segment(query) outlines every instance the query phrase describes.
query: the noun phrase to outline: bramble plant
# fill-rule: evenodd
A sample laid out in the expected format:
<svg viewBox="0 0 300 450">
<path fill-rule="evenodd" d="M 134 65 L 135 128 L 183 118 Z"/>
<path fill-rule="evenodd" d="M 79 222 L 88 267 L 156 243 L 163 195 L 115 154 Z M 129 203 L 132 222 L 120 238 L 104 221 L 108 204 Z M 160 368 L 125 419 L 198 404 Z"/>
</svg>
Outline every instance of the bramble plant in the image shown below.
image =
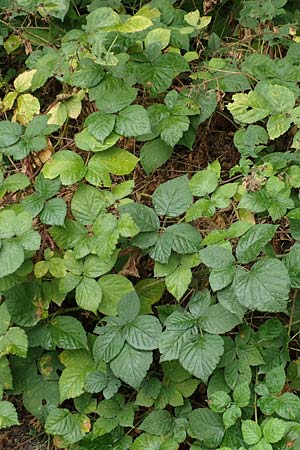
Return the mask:
<svg viewBox="0 0 300 450">
<path fill-rule="evenodd" d="M 72 1 L 2 0 L 0 22 L 0 51 L 3 62 L 0 79 L 0 429 L 20 424 L 15 398 L 19 396 L 25 409 L 40 422 L 56 448 L 75 450 L 174 450 L 185 447 L 194 450 L 284 450 L 300 448 L 299 296 L 300 280 L 300 106 L 299 76 L 300 62 L 299 12 L 289 0 L 248 0 L 200 2 L 196 10 L 189 1 L 155 0 L 140 2 L 113 0 Z M 224 160 L 222 147 L 216 156 L 207 145 L 205 158 L 186 168 L 197 152 L 200 140 L 199 133 L 217 116 L 226 122 L 226 136 L 232 148 L 230 164 Z"/>
</svg>

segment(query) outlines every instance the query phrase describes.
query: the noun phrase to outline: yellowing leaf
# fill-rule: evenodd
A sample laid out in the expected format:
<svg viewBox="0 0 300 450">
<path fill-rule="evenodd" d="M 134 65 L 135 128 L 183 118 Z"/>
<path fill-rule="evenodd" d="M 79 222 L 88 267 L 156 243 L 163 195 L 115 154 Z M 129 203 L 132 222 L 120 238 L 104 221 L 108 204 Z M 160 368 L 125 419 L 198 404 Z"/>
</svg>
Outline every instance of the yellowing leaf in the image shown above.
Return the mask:
<svg viewBox="0 0 300 450">
<path fill-rule="evenodd" d="M 30 89 L 32 81 L 34 74 L 38 71 L 35 69 L 31 70 L 28 70 L 20 74 L 14 81 L 14 86 L 17 92 L 21 93 L 26 91 Z"/>
<path fill-rule="evenodd" d="M 37 98 L 30 94 L 22 94 L 17 101 L 17 107 L 14 113 L 13 119 L 22 124 L 26 125 L 33 119 L 34 115 L 39 114 L 40 110 L 40 104 Z"/>
<path fill-rule="evenodd" d="M 51 116 L 48 121 L 48 125 L 53 124 L 60 125 L 61 127 L 66 120 L 68 115 L 67 113 L 67 109 L 64 103 L 60 102 L 59 102 L 51 108 L 47 113 Z"/>
<path fill-rule="evenodd" d="M 120 25 L 117 26 L 117 30 L 122 33 L 133 33 L 145 30 L 146 29 L 153 25 L 152 21 L 148 18 L 140 15 L 136 15 L 127 20 L 124 24 Z"/>
</svg>

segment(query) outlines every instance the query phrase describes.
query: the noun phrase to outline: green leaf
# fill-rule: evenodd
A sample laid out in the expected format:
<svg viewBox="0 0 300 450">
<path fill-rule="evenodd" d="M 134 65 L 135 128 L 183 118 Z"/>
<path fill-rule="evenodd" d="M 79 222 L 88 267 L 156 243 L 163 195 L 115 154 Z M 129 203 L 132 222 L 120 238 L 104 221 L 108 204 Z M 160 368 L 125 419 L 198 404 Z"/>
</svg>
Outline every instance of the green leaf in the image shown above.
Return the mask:
<svg viewBox="0 0 300 450">
<path fill-rule="evenodd" d="M 22 246 L 16 242 L 12 241 L 4 241 L 0 249 L 0 278 L 8 275 L 15 272 L 22 264 L 24 261 L 24 251 Z"/>
<path fill-rule="evenodd" d="M 201 260 L 206 266 L 211 268 L 218 269 L 224 268 L 233 264 L 235 260 L 230 250 L 226 248 L 216 245 L 206 246 L 206 248 L 199 251 Z"/>
<path fill-rule="evenodd" d="M 108 417 L 110 418 L 103 417 L 99 417 L 95 422 L 93 428 L 93 434 L 94 438 L 98 436 L 102 436 L 106 434 L 111 432 L 113 430 L 118 426 L 118 418 L 116 417 Z"/>
<path fill-rule="evenodd" d="M 83 130 L 75 135 L 75 142 L 76 146 L 82 150 L 95 152 L 102 152 L 112 147 L 116 144 L 120 137 L 117 133 L 113 132 L 102 142 L 94 137 L 89 131 L 88 128 L 84 128 Z"/>
<path fill-rule="evenodd" d="M 152 362 L 152 352 L 138 350 L 133 348 L 129 344 L 125 343 L 125 345 L 122 350 L 116 358 L 111 361 L 110 365 L 111 369 L 116 377 L 120 378 L 120 379 L 134 388 L 137 389 L 140 387 L 142 381 L 145 377 L 150 366 Z"/>
<path fill-rule="evenodd" d="M 183 343 L 180 353 L 179 361 L 188 372 L 199 378 L 205 383 L 207 383 L 209 377 L 215 369 L 223 353 L 223 341 L 221 337 L 207 334 L 202 335 L 204 336 L 192 336 L 187 342 Z"/>
<path fill-rule="evenodd" d="M 88 116 L 84 123 L 85 126 L 87 126 L 89 132 L 97 139 L 102 143 L 103 143 L 106 138 L 111 134 L 114 128 L 116 119 L 114 115 L 110 114 L 106 114 L 101 112 L 95 112 Z"/>
<path fill-rule="evenodd" d="M 247 383 L 240 383 L 240 384 L 236 386 L 233 392 L 233 398 L 236 405 L 242 408 L 248 406 L 248 405 L 250 401 L 250 396 L 251 394 L 249 386 Z"/>
<path fill-rule="evenodd" d="M 106 262 L 110 260 L 111 257 L 114 252 L 119 239 L 119 233 L 117 229 L 117 220 L 115 216 L 109 213 L 110 214 L 100 214 L 97 218 L 93 226 L 94 237 L 92 250 L 94 254 L 95 253 Z"/>
<path fill-rule="evenodd" d="M 276 394 L 280 393 L 283 389 L 285 385 L 286 379 L 285 370 L 283 365 L 277 367 L 275 367 L 270 370 L 266 373 L 266 385 L 268 389 L 271 394 Z"/>
<path fill-rule="evenodd" d="M 78 305 L 83 309 L 91 311 L 96 312 L 101 302 L 102 296 L 102 292 L 101 288 L 95 279 L 90 278 L 86 277 L 83 277 L 82 281 L 77 285 L 76 290 L 76 301 Z"/>
<path fill-rule="evenodd" d="M 231 427 L 241 418 L 242 412 L 239 406 L 234 405 L 230 405 L 223 414 L 223 422 L 226 430 L 227 429 Z"/>
<path fill-rule="evenodd" d="M 57 407 L 59 404 L 59 391 L 58 384 L 56 380 L 48 380 L 43 377 L 39 376 L 34 376 L 25 384 L 25 388 L 23 394 L 23 402 L 26 409 L 32 414 L 44 422 L 48 414 L 51 409 Z"/>
<path fill-rule="evenodd" d="M 222 391 L 216 391 L 211 394 L 211 395 L 209 399 L 209 406 L 211 410 L 218 413 L 222 413 L 228 408 L 231 403 L 231 399 L 229 395 L 226 392 Z"/>
<path fill-rule="evenodd" d="M 164 440 L 161 436 L 156 436 L 144 433 L 137 438 L 136 438 L 131 447 L 131 450 L 177 450 L 178 448 L 178 443 L 172 440 L 173 439 L 168 439 Z"/>
<path fill-rule="evenodd" d="M 235 273 L 235 267 L 233 266 L 227 266 L 227 267 L 219 269 L 212 269 L 210 274 L 209 277 L 209 282 L 211 287 L 213 291 L 216 291 L 221 290 L 228 286 L 233 280 Z"/>
<path fill-rule="evenodd" d="M 152 199 L 156 213 L 159 215 L 165 215 L 169 217 L 176 217 L 180 215 L 185 212 L 192 202 L 192 195 L 189 190 L 188 185 L 188 181 L 187 176 L 183 176 L 171 180 L 164 183 L 159 186 L 155 191 L 152 197 Z"/>
<path fill-rule="evenodd" d="M 67 399 L 74 398 L 78 397 L 84 393 L 85 380 L 88 373 L 94 370 L 94 366 L 93 361 L 83 363 L 79 361 L 75 364 L 69 367 L 67 366 L 63 371 L 59 379 L 60 402 L 62 403 Z"/>
<path fill-rule="evenodd" d="M 285 265 L 288 269 L 289 275 L 291 282 L 291 286 L 294 288 L 299 288 L 300 286 L 300 249 L 298 246 L 294 245 L 291 249 L 289 253 L 287 253 L 283 260 Z"/>
<path fill-rule="evenodd" d="M 183 135 L 183 133 L 189 129 L 190 122 L 187 116 L 181 115 L 173 115 L 163 120 L 163 128 L 161 132 L 161 139 L 169 145 L 173 147 L 179 142 Z"/>
<path fill-rule="evenodd" d="M 147 416 L 143 421 L 139 427 L 142 430 L 150 434 L 158 436 L 165 435 L 171 431 L 172 423 L 172 418 L 169 412 L 165 410 L 156 410 L 151 412 Z"/>
<path fill-rule="evenodd" d="M 3 302 L 0 306 L 0 335 L 5 333 L 9 327 L 11 321 L 11 317 L 7 308 L 6 302 Z"/>
<path fill-rule="evenodd" d="M 4 148 L 14 144 L 18 141 L 22 133 L 22 129 L 20 125 L 16 122 L 5 121 L 1 121 L 0 124 L 0 147 L 4 147 Z"/>
<path fill-rule="evenodd" d="M 8 427 L 15 425 L 19 425 L 18 417 L 17 412 L 14 406 L 11 402 L 7 401 L 0 401 L 0 429 Z"/>
<path fill-rule="evenodd" d="M 254 260 L 264 248 L 266 245 L 272 238 L 278 227 L 276 225 L 264 224 L 259 224 L 254 226 L 243 235 L 239 240 L 238 244 L 236 248 L 236 255 L 239 262 L 244 263 L 248 263 Z"/>
<path fill-rule="evenodd" d="M 137 94 L 137 90 L 125 84 L 123 80 L 114 77 L 108 74 L 98 85 L 90 89 L 90 99 L 96 101 L 96 105 L 102 113 L 114 113 L 119 111 L 125 108 L 131 104 L 135 99 Z"/>
<path fill-rule="evenodd" d="M 151 278 L 147 279 L 147 278 L 138 282 L 135 286 L 136 293 L 138 294 L 140 301 L 140 314 L 153 314 L 152 307 L 153 304 L 158 302 L 161 298 L 165 289 L 165 285 L 163 280 L 156 280 Z"/>
<path fill-rule="evenodd" d="M 90 278 L 96 278 L 108 272 L 112 269 L 116 262 L 118 255 L 118 251 L 117 251 L 112 254 L 111 258 L 106 261 L 105 261 L 101 258 L 100 258 L 95 255 L 90 255 L 85 259 L 83 267 L 83 274 Z"/>
<path fill-rule="evenodd" d="M 171 247 L 176 252 L 180 254 L 190 254 L 198 252 L 201 240 L 201 235 L 197 229 L 191 225 L 182 223 L 179 223 L 172 225 L 167 228 L 165 234 L 170 235 L 173 239 Z"/>
<path fill-rule="evenodd" d="M 0 357 L 7 354 L 11 354 L 22 357 L 26 357 L 28 346 L 28 339 L 26 334 L 24 330 L 18 327 L 10 327 L 6 333 L 0 337 Z"/>
<path fill-rule="evenodd" d="M 154 210 L 145 205 L 138 203 L 129 203 L 131 204 L 121 205 L 119 209 L 121 213 L 129 213 L 132 217 L 142 233 L 147 232 L 156 231 L 159 229 L 160 223 L 158 216 L 155 214 Z"/>
<path fill-rule="evenodd" d="M 237 269 L 234 283 L 234 287 L 236 295 L 240 304 L 252 310 L 275 312 L 280 312 L 286 310 L 290 287 L 290 281 L 287 270 L 282 262 L 271 258 L 257 262 L 249 271 L 239 267 Z"/>
<path fill-rule="evenodd" d="M 134 70 L 138 83 L 140 83 L 146 88 L 150 90 L 151 94 L 157 95 L 167 90 L 170 86 L 173 80 L 179 73 L 191 70 L 186 60 L 182 56 L 172 52 L 168 52 L 157 57 L 154 61 L 146 63 L 136 63 Z"/>
<path fill-rule="evenodd" d="M 138 234 L 140 230 L 129 213 L 123 213 L 119 219 L 118 224 L 118 230 L 121 236 L 124 237 L 132 237 Z"/>
<path fill-rule="evenodd" d="M 60 19 L 62 22 L 67 12 L 68 12 L 70 3 L 69 0 L 47 0 L 43 2 L 42 6 L 38 7 L 39 12 L 42 16 L 49 15 L 56 18 Z"/>
<path fill-rule="evenodd" d="M 125 175 L 131 173 L 135 167 L 139 159 L 131 153 L 116 147 L 111 148 L 111 149 L 98 153 L 91 158 L 88 165 L 88 171 L 86 177 L 87 181 L 94 185 L 98 186 L 102 184 L 105 186 L 110 186 L 111 182 L 109 174 L 111 173 L 117 175 Z"/>
<path fill-rule="evenodd" d="M 36 192 L 41 199 L 46 200 L 50 199 L 51 198 L 56 195 L 59 191 L 61 186 L 59 179 L 50 180 L 45 178 L 41 172 L 35 180 L 35 184 L 34 187 Z"/>
<path fill-rule="evenodd" d="M 140 307 L 140 302 L 138 296 L 134 290 L 124 295 L 123 294 L 117 306 L 117 312 L 120 320 L 121 320 L 123 326 L 124 324 L 125 326 L 123 330 L 124 332 L 126 329 L 126 324 L 129 324 L 136 320 L 139 313 Z"/>
<path fill-rule="evenodd" d="M 93 351 L 94 359 L 98 362 L 102 360 L 109 362 L 119 354 L 123 347 L 125 342 L 125 338 L 123 333 L 121 331 L 121 326 L 119 322 L 115 324 L 110 324 L 105 327 L 101 327 L 99 331 L 99 335 L 96 339 L 93 347 Z"/>
<path fill-rule="evenodd" d="M 54 342 L 59 348 L 68 349 L 72 349 L 87 348 L 87 340 L 85 331 L 83 327 L 79 321 L 73 317 L 69 316 L 59 316 L 52 319 L 50 323 L 50 329 L 52 338 Z"/>
<path fill-rule="evenodd" d="M 270 418 L 270 419 L 263 423 L 262 427 L 263 435 L 265 439 L 268 443 L 274 443 L 278 442 L 284 437 L 288 430 L 288 423 L 276 418 Z"/>
<path fill-rule="evenodd" d="M 157 348 L 160 340 L 162 331 L 161 326 L 157 318 L 150 316 L 137 316 L 132 322 L 128 323 L 124 329 L 125 337 L 126 341 L 132 346 L 140 350 L 151 350 Z"/>
<path fill-rule="evenodd" d="M 189 427 L 188 432 L 191 437 L 198 439 L 205 445 L 207 445 L 212 448 L 217 447 L 221 444 L 225 431 L 223 425 L 222 420 L 219 414 L 214 412 L 207 408 L 199 408 L 192 411 L 188 416 L 189 420 Z"/>
<path fill-rule="evenodd" d="M 61 150 L 53 155 L 51 160 L 46 163 L 43 168 L 42 171 L 45 177 L 46 178 L 53 179 L 59 176 L 61 180 L 62 184 L 67 185 L 73 184 L 81 180 L 85 176 L 86 172 L 86 168 L 82 159 L 78 154 L 69 150 Z"/>
<path fill-rule="evenodd" d="M 156 28 L 150 31 L 149 31 L 145 39 L 145 47 L 146 49 L 152 46 L 158 47 L 161 50 L 168 46 L 170 39 L 171 34 L 170 30 L 162 28 Z"/>
<path fill-rule="evenodd" d="M 175 271 L 170 274 L 165 278 L 166 288 L 176 299 L 178 301 L 181 299 L 187 290 L 192 279 L 192 273 L 190 268 L 182 267 L 184 266 L 180 265 L 175 269 Z"/>
<path fill-rule="evenodd" d="M 117 311 L 117 306 L 120 300 L 126 293 L 131 293 L 134 289 L 132 283 L 124 276 L 116 274 L 108 274 L 110 275 L 105 275 L 99 279 L 99 284 L 101 288 L 102 292 L 102 300 L 99 309 L 103 314 L 110 315 L 115 315 Z"/>
<path fill-rule="evenodd" d="M 4 180 L 1 184 L 1 189 L 4 189 L 4 194 L 6 192 L 5 191 L 12 192 L 23 189 L 30 185 L 30 182 L 28 178 L 25 174 L 21 173 L 16 173 L 12 175 L 11 175 L 4 179 Z"/>
<path fill-rule="evenodd" d="M 40 215 L 40 220 L 41 218 L 42 223 L 49 225 L 63 225 L 66 215 L 67 211 L 67 207 L 65 202 L 63 199 L 59 198 L 54 198 L 46 202 L 46 203 Z"/>
<path fill-rule="evenodd" d="M 67 409 L 54 408 L 50 412 L 47 418 L 45 425 L 45 429 L 48 434 L 59 435 L 65 435 L 71 432 L 75 424 L 74 417 Z"/>
<path fill-rule="evenodd" d="M 257 443 L 261 439 L 262 435 L 262 431 L 257 423 L 251 420 L 246 420 L 242 421 L 242 432 L 244 441 L 249 445 L 253 445 Z"/>
<path fill-rule="evenodd" d="M 106 208 L 106 202 L 104 194 L 100 190 L 86 184 L 80 184 L 73 197 L 71 203 L 71 208 L 72 214 L 76 220 L 84 225 L 92 225 L 99 214 L 105 212 Z"/>
<path fill-rule="evenodd" d="M 201 327 L 206 331 L 213 334 L 222 334 L 232 330 L 234 328 L 241 322 L 240 318 L 236 315 L 228 311 L 220 304 L 216 304 L 209 307 L 208 312 L 204 316 L 203 320 L 201 320 Z"/>
<path fill-rule="evenodd" d="M 10 315 L 12 321 L 16 324 L 23 327 L 28 327 L 33 326 L 40 320 L 43 313 L 43 305 L 37 305 L 37 303 L 41 294 L 39 289 L 35 283 L 31 282 L 27 282 L 25 283 L 19 284 L 6 292 L 5 295 L 6 300 L 5 304 Z"/>
<path fill-rule="evenodd" d="M 173 152 L 173 147 L 168 144 L 162 140 L 158 138 L 144 144 L 140 151 L 140 155 L 141 163 L 147 175 L 151 173 L 156 169 L 161 166 L 169 159 Z"/>
<path fill-rule="evenodd" d="M 118 134 L 128 137 L 142 135 L 150 132 L 150 123 L 146 109 L 140 105 L 131 105 L 122 110 L 117 117 L 115 129 Z"/>
<path fill-rule="evenodd" d="M 193 176 L 189 182 L 189 187 L 193 195 L 201 197 L 207 194 L 211 193 L 217 188 L 218 184 L 218 179 L 219 177 L 217 173 L 209 168 L 198 172 Z"/>
<path fill-rule="evenodd" d="M 234 287 L 231 283 L 231 285 L 222 290 L 217 292 L 217 297 L 219 302 L 225 309 L 239 317 L 241 319 L 242 319 L 247 310 L 247 308 L 240 304 L 235 293 Z"/>
</svg>

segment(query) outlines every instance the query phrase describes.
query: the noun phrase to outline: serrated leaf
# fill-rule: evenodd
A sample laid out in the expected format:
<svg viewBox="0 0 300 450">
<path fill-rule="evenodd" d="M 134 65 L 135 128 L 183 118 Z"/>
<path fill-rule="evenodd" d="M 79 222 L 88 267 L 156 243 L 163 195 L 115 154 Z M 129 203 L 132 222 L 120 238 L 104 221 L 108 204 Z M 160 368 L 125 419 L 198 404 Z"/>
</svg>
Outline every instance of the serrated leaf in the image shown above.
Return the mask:
<svg viewBox="0 0 300 450">
<path fill-rule="evenodd" d="M 24 251 L 22 246 L 16 242 L 12 241 L 4 241 L 0 249 L 0 278 L 8 275 L 15 272 L 22 264 L 24 261 Z"/>
<path fill-rule="evenodd" d="M 119 111 L 130 105 L 135 99 L 137 94 L 137 90 L 125 84 L 123 80 L 114 77 L 108 74 L 98 85 L 90 89 L 90 99 L 96 101 L 96 104 L 100 111 L 104 113 L 114 113 Z"/>
<path fill-rule="evenodd" d="M 152 199 L 156 213 L 159 215 L 164 215 L 170 217 L 176 217 L 180 215 L 185 212 L 192 202 L 192 195 L 189 190 L 188 185 L 188 181 L 187 176 L 183 176 L 171 180 L 164 183 L 159 186 L 155 191 L 152 197 Z"/>
<path fill-rule="evenodd" d="M 18 123 L 14 122 L 6 121 L 1 121 L 0 124 L 0 147 L 7 147 L 14 144 L 18 141 L 20 137 L 22 132 L 22 128 L 21 127 Z"/>
<path fill-rule="evenodd" d="M 156 410 L 151 412 L 147 416 L 143 421 L 139 427 L 142 430 L 150 434 L 159 436 L 168 434 L 171 430 L 172 424 L 172 418 L 169 412 L 165 410 Z"/>
<path fill-rule="evenodd" d="M 128 137 L 142 135 L 150 132 L 150 123 L 148 115 L 147 110 L 140 105 L 130 105 L 121 111 L 117 117 L 115 129 L 118 134 Z"/>
<path fill-rule="evenodd" d="M 35 115 L 39 114 L 40 110 L 40 104 L 38 98 L 30 94 L 21 94 L 17 99 L 17 107 L 14 112 L 14 117 L 20 124 L 26 125 L 32 120 Z"/>
<path fill-rule="evenodd" d="M 259 224 L 254 226 L 249 230 L 240 238 L 236 248 L 236 255 L 239 262 L 244 263 L 248 263 L 254 260 L 264 248 L 267 243 L 271 240 L 278 227 L 276 225 L 266 224 Z"/>
<path fill-rule="evenodd" d="M 19 425 L 18 416 L 17 412 L 14 406 L 11 402 L 7 401 L 0 401 L 0 429 L 8 427 L 15 425 Z"/>
<path fill-rule="evenodd" d="M 84 123 L 87 127 L 89 132 L 97 139 L 102 143 L 103 143 L 106 138 L 111 134 L 114 128 L 116 119 L 114 115 L 110 114 L 106 114 L 99 112 L 95 112 L 86 119 Z"/>
<path fill-rule="evenodd" d="M 150 366 L 152 362 L 152 351 L 144 351 L 135 349 L 128 344 L 126 342 L 122 350 L 118 355 L 110 364 L 111 369 L 116 377 L 120 379 L 131 386 L 136 389 L 140 387 L 141 383 L 145 377 Z"/>
<path fill-rule="evenodd" d="M 287 270 L 281 261 L 269 258 L 258 262 L 248 271 L 239 267 L 237 269 L 234 284 L 235 293 L 240 304 L 252 310 L 275 312 L 286 311 L 287 303 L 289 297 L 290 285 L 290 281 Z"/>
<path fill-rule="evenodd" d="M 238 316 L 228 311 L 220 304 L 216 304 L 209 307 L 208 312 L 204 315 L 204 319 L 201 322 L 201 327 L 206 331 L 213 334 L 222 334 L 230 331 L 238 325 L 241 321 Z"/>
<path fill-rule="evenodd" d="M 162 329 L 158 319 L 152 316 L 138 316 L 131 322 L 127 324 L 124 330 L 126 340 L 129 344 L 137 349 L 144 350 L 152 350 L 158 347 L 161 336 Z"/>
<path fill-rule="evenodd" d="M 85 331 L 83 327 L 79 321 L 73 317 L 69 316 L 58 316 L 51 320 L 50 325 L 50 330 L 52 338 L 54 342 L 59 348 L 68 349 L 78 349 L 87 347 L 87 340 Z"/>
<path fill-rule="evenodd" d="M 46 163 L 43 168 L 42 171 L 45 177 L 46 178 L 53 179 L 59 176 L 61 180 L 62 184 L 67 185 L 73 184 L 81 180 L 85 175 L 87 170 L 81 157 L 77 154 L 69 150 L 61 150 L 53 155 L 51 160 Z"/>
<path fill-rule="evenodd" d="M 64 435 L 71 432 L 75 424 L 74 417 L 67 409 L 55 408 L 49 413 L 45 425 L 45 429 L 47 433 L 55 435 Z"/>
<path fill-rule="evenodd" d="M 165 281 L 167 290 L 175 297 L 178 302 L 181 299 L 187 290 L 192 279 L 192 273 L 190 268 L 183 267 L 181 264 L 172 273 L 166 276 Z"/>
<path fill-rule="evenodd" d="M 251 420 L 244 420 L 242 423 L 242 430 L 243 438 L 248 445 L 252 445 L 257 444 L 261 437 L 262 437 L 262 433 L 260 428 L 258 424 L 255 422 Z"/>
<path fill-rule="evenodd" d="M 140 154 L 141 163 L 147 175 L 151 173 L 156 169 L 161 166 L 169 159 L 173 152 L 173 147 L 169 145 L 161 139 L 155 139 L 151 141 L 146 143 L 145 143 L 141 149 Z"/>
<path fill-rule="evenodd" d="M 225 432 L 222 421 L 220 415 L 212 411 L 207 408 L 199 408 L 192 411 L 188 416 L 189 420 L 189 435 L 200 440 L 204 445 L 208 444 L 210 446 L 218 447 L 221 443 Z"/>
<path fill-rule="evenodd" d="M 59 198 L 53 198 L 46 202 L 46 203 L 40 215 L 40 220 L 41 218 L 42 223 L 49 225 L 63 225 L 66 215 L 67 211 L 67 207 L 65 202 L 63 199 Z"/>
<path fill-rule="evenodd" d="M 132 217 L 142 233 L 147 232 L 156 231 L 159 229 L 160 223 L 158 216 L 155 214 L 154 210 L 145 205 L 137 203 L 129 203 L 131 204 L 121 205 L 119 209 L 121 213 L 129 213 Z"/>
<path fill-rule="evenodd" d="M 205 265 L 211 268 L 217 269 L 224 268 L 233 264 L 235 260 L 230 250 L 226 248 L 216 245 L 211 245 L 199 251 L 201 260 Z"/>
<path fill-rule="evenodd" d="M 139 159 L 131 153 L 116 147 L 111 148 L 111 149 L 98 153 L 91 158 L 88 165 L 88 171 L 86 177 L 87 181 L 97 186 L 102 185 L 107 186 L 111 186 L 111 182 L 109 174 L 122 175 L 130 174 L 135 167 Z"/>
<path fill-rule="evenodd" d="M 102 192 L 95 188 L 86 184 L 81 184 L 75 193 L 72 199 L 71 204 L 71 208 L 72 214 L 76 220 L 85 225 L 89 225 L 93 224 L 95 220 L 100 213 L 105 211 L 106 207 L 106 202 L 104 194 Z"/>
<path fill-rule="evenodd" d="M 102 292 L 102 300 L 99 309 L 103 314 L 112 315 L 116 314 L 118 304 L 120 300 L 126 293 L 131 293 L 134 289 L 132 283 L 124 276 L 116 274 L 108 274 L 110 275 L 105 275 L 99 279 L 99 284 L 101 288 Z"/>
<path fill-rule="evenodd" d="M 77 285 L 76 290 L 76 294 L 75 296 L 77 304 L 83 309 L 90 311 L 96 312 L 101 302 L 102 296 L 102 292 L 101 288 L 95 279 L 90 278 L 86 277 L 83 277 L 81 282 Z"/>
<path fill-rule="evenodd" d="M 91 360 L 90 365 L 80 363 L 76 366 L 68 367 L 63 370 L 61 375 L 59 379 L 60 401 L 62 403 L 67 399 L 74 398 L 78 397 L 84 393 L 85 380 L 88 373 L 94 370 L 94 366 Z"/>
<path fill-rule="evenodd" d="M 28 346 L 28 339 L 26 334 L 24 330 L 18 327 L 10 327 L 6 333 L 0 337 L 0 357 L 7 354 L 12 354 L 21 357 L 26 357 Z"/>
<path fill-rule="evenodd" d="M 153 314 L 152 308 L 151 308 L 153 304 L 158 302 L 161 298 L 165 289 L 165 285 L 163 280 L 156 280 L 151 278 L 147 278 L 138 282 L 135 286 L 136 293 L 138 294 L 140 301 L 140 314 Z"/>
<path fill-rule="evenodd" d="M 263 422 L 262 429 L 264 438 L 265 438 L 268 443 L 275 443 L 280 441 L 288 431 L 288 424 L 282 420 L 275 418 L 271 418 L 264 423 Z"/>
<path fill-rule="evenodd" d="M 102 360 L 106 362 L 110 361 L 118 355 L 124 346 L 125 340 L 124 334 L 121 331 L 121 327 L 119 323 L 115 325 L 106 326 L 106 327 L 100 329 L 100 334 L 96 339 L 93 347 L 93 351 L 94 359 L 98 362 Z"/>
<path fill-rule="evenodd" d="M 187 116 L 181 115 L 175 116 L 177 115 L 173 115 L 163 120 L 163 128 L 161 132 L 161 139 L 169 145 L 173 147 L 179 142 L 183 135 L 184 131 L 189 130 L 190 122 Z"/>
<path fill-rule="evenodd" d="M 207 334 L 202 335 L 204 336 L 195 336 L 193 337 L 183 344 L 180 353 L 179 360 L 183 367 L 190 373 L 199 378 L 205 383 L 207 383 L 209 377 L 215 369 L 224 351 L 223 345 L 223 341 L 221 337 Z"/>
<path fill-rule="evenodd" d="M 217 188 L 218 184 L 218 178 L 219 178 L 217 173 L 209 169 L 205 169 L 196 173 L 189 182 L 189 187 L 193 195 L 200 197 L 213 192 Z"/>
</svg>

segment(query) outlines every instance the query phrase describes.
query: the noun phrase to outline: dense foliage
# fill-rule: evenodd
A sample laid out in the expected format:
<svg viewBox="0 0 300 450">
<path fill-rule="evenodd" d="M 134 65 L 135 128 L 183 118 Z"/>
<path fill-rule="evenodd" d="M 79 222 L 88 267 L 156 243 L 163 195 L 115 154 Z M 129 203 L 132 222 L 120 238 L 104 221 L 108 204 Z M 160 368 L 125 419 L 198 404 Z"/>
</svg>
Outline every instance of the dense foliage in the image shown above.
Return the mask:
<svg viewBox="0 0 300 450">
<path fill-rule="evenodd" d="M 0 0 L 1 87 L 0 124 L 0 400 L 0 429 L 19 424 L 14 399 L 21 396 L 24 407 L 41 422 L 57 447 L 75 450 L 175 450 L 179 448 L 233 450 L 283 450 L 300 448 L 300 390 L 299 347 L 300 228 L 300 11 L 291 0 L 245 0 L 190 3 L 159 0 L 141 3 L 125 0 L 73 0 Z M 172 159 L 179 148 L 183 159 L 196 152 L 198 128 L 218 113 L 236 130 L 228 132 L 240 157 L 227 169 L 216 158 L 188 173 L 173 173 L 155 183 L 153 175 Z"/>
</svg>

